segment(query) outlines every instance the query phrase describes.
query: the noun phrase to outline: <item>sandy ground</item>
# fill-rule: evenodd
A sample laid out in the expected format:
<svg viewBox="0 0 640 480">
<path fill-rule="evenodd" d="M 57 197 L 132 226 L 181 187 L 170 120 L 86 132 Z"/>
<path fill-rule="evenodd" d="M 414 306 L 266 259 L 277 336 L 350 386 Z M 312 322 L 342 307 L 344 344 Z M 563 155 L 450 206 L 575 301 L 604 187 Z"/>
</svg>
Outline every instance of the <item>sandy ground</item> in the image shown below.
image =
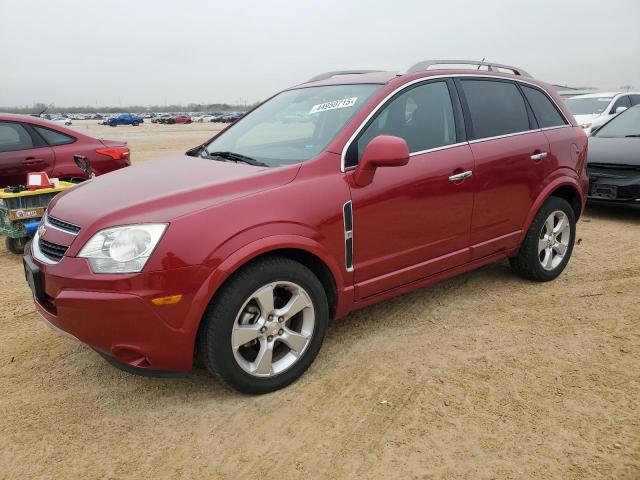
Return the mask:
<svg viewBox="0 0 640 480">
<path fill-rule="evenodd" d="M 200 369 L 181 379 L 145 379 L 114 370 L 89 348 L 55 334 L 37 319 L 19 259 L 0 248 L 2 306 L 0 315 L 0 479 L 195 478 L 303 478 L 638 479 L 640 474 L 640 212 L 590 208 L 578 227 L 581 240 L 565 273 L 552 284 L 527 283 L 511 273 L 506 263 L 497 264 L 357 312 L 335 323 L 316 362 L 301 380 L 284 390 L 261 397 L 243 396 L 223 387 Z M 129 140 L 135 162 L 169 151 L 183 151 L 206 138 L 215 125 L 109 127 L 76 125 L 95 135 Z"/>
</svg>

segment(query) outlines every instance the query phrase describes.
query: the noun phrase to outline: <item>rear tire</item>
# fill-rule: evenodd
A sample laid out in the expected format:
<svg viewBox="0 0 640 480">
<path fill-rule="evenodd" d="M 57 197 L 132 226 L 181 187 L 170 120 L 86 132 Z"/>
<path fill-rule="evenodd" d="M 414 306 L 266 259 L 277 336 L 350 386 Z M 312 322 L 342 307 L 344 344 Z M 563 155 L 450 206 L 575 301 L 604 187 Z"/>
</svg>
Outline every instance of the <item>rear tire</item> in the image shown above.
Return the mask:
<svg viewBox="0 0 640 480">
<path fill-rule="evenodd" d="M 258 260 L 234 274 L 215 296 L 204 315 L 197 338 L 197 354 L 207 369 L 231 387 L 247 394 L 262 394 L 280 389 L 292 383 L 304 373 L 316 357 L 323 342 L 328 323 L 329 313 L 327 297 L 322 285 L 316 276 L 305 266 L 288 258 L 275 256 Z"/>
<path fill-rule="evenodd" d="M 511 267 L 522 277 L 533 281 L 544 282 L 552 280 L 559 276 L 565 268 L 571 256 L 575 240 L 576 223 L 574 210 L 566 200 L 558 197 L 550 197 L 544 203 L 534 218 L 517 255 L 509 259 Z"/>
<path fill-rule="evenodd" d="M 18 238 L 14 238 L 6 237 L 5 240 L 5 246 L 7 250 L 14 254 L 23 255 L 26 244 L 31 240 L 27 237 Z"/>
</svg>

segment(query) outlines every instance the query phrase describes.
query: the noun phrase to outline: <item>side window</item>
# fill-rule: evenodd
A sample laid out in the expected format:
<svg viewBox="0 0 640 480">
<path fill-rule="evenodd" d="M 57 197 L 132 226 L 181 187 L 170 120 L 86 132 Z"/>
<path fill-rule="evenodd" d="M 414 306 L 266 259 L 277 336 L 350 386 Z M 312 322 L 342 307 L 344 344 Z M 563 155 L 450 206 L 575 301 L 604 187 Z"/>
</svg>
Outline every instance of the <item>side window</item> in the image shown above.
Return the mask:
<svg viewBox="0 0 640 480">
<path fill-rule="evenodd" d="M 623 107 L 630 108 L 631 106 L 631 102 L 628 95 L 624 95 L 617 99 L 614 104 L 610 111 L 610 114 L 615 114 L 617 108 L 619 107 Z"/>
<path fill-rule="evenodd" d="M 631 104 L 634 106 L 640 104 L 640 95 L 636 94 L 632 95 L 630 95 Z"/>
<path fill-rule="evenodd" d="M 24 127 L 18 123 L 8 122 L 0 122 L 0 152 L 4 152 L 29 149 L 34 147 L 31 137 Z"/>
<path fill-rule="evenodd" d="M 508 82 L 484 80 L 461 80 L 460 82 L 468 106 L 475 139 L 493 137 L 530 130 L 529 119 L 524 99 L 515 84 Z"/>
<path fill-rule="evenodd" d="M 544 93 L 537 89 L 521 85 L 521 87 L 532 109 L 540 127 L 542 128 L 566 125 L 566 121 L 552 102 Z"/>
<path fill-rule="evenodd" d="M 75 138 L 65 134 L 43 127 L 33 125 L 33 127 L 45 140 L 49 145 L 54 146 L 68 144 L 75 142 L 76 140 Z"/>
<path fill-rule="evenodd" d="M 423 84 L 409 89 L 393 99 L 382 109 L 360 135 L 357 141 L 352 144 L 351 151 L 355 145 L 357 152 L 351 152 L 347 159 L 347 167 L 357 164 L 365 148 L 372 139 L 379 135 L 391 135 L 403 138 L 407 143 L 411 153 L 427 150 L 456 143 L 456 134 L 454 116 L 449 90 L 446 82 L 439 81 Z"/>
</svg>

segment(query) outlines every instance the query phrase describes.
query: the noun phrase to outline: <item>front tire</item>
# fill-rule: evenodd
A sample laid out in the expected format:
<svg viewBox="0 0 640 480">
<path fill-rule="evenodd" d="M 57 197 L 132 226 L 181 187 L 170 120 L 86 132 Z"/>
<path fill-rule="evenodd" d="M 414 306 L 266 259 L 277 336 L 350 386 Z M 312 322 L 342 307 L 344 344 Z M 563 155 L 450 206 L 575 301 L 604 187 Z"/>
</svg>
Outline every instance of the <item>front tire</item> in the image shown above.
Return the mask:
<svg viewBox="0 0 640 480">
<path fill-rule="evenodd" d="M 204 315 L 197 340 L 197 347 L 199 357 L 208 370 L 233 388 L 247 394 L 262 394 L 280 389 L 292 383 L 304 373 L 316 357 L 323 342 L 328 323 L 329 313 L 327 297 L 322 285 L 316 276 L 305 266 L 288 258 L 275 256 L 259 260 L 243 268 L 232 276 L 215 296 Z"/>
<path fill-rule="evenodd" d="M 575 240 L 576 222 L 574 210 L 566 200 L 558 197 L 550 197 L 544 203 L 534 218 L 517 255 L 509 259 L 512 268 L 522 277 L 533 281 L 544 282 L 552 280 L 559 276 L 565 268 L 571 256 Z"/>
</svg>

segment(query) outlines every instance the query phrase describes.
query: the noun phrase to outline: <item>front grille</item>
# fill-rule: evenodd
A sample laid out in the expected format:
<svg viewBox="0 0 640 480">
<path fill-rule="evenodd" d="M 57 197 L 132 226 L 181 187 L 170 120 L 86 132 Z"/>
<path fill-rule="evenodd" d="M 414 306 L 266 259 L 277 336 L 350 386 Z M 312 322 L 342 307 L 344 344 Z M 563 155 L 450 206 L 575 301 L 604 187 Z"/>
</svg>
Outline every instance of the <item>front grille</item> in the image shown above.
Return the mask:
<svg viewBox="0 0 640 480">
<path fill-rule="evenodd" d="M 38 245 L 41 253 L 49 259 L 57 262 L 61 260 L 69 247 L 49 242 L 41 238 L 40 237 Z"/>
<path fill-rule="evenodd" d="M 640 198 L 640 184 L 636 184 L 638 185 L 633 185 L 619 186 L 617 190 L 618 198 L 625 199 L 631 199 Z"/>
<path fill-rule="evenodd" d="M 59 219 L 51 216 L 47 214 L 47 222 L 53 226 L 65 231 L 76 234 L 80 232 L 80 227 L 76 225 Z"/>
</svg>

